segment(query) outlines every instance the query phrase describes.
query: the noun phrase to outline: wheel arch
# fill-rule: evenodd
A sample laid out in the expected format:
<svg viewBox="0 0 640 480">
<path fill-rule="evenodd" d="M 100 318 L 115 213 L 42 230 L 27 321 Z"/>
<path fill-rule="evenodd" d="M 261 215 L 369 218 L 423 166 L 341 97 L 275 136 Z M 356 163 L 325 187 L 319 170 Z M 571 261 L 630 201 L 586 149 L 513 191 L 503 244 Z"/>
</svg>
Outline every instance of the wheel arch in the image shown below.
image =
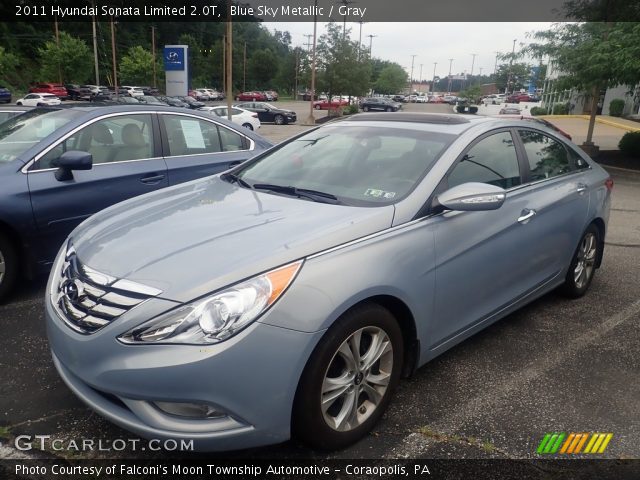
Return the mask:
<svg viewBox="0 0 640 480">
<path fill-rule="evenodd" d="M 603 257 L 604 249 L 606 229 L 604 220 L 600 217 L 596 217 L 590 224 L 595 225 L 598 230 L 599 234 L 599 242 L 598 255 L 596 259 L 595 266 L 598 269 L 601 265 Z"/>
<path fill-rule="evenodd" d="M 26 254 L 23 241 L 17 230 L 4 220 L 0 219 L 0 235 L 4 235 L 11 243 L 15 250 L 15 252 L 18 258 L 19 266 L 19 272 L 29 277 L 33 275 L 33 271 L 25 260 Z"/>
</svg>

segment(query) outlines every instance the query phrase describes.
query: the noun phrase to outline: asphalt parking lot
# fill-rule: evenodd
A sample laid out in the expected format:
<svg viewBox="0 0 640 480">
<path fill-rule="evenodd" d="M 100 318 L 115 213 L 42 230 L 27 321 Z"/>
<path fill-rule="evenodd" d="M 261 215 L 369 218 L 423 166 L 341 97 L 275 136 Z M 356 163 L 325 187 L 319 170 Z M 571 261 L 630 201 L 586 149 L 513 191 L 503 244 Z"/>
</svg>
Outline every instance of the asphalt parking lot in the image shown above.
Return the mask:
<svg viewBox="0 0 640 480">
<path fill-rule="evenodd" d="M 424 366 L 411 378 L 401 382 L 389 410 L 372 434 L 346 450 L 330 453 L 311 451 L 293 442 L 249 451 L 210 455 L 206 458 L 265 458 L 294 459 L 361 458 L 365 459 L 438 458 L 535 458 L 538 444 L 546 432 L 610 432 L 614 435 L 602 458 L 640 458 L 640 381 L 640 327 L 640 173 L 611 168 L 615 186 L 604 262 L 585 298 L 570 301 L 553 292 L 490 327 Z M 66 441 L 88 439 L 105 441 L 136 438 L 108 422 L 84 406 L 64 385 L 53 368 L 47 344 L 42 307 L 45 278 L 23 283 L 11 301 L 0 306 L 0 322 L 4 334 L 0 338 L 0 459 L 35 454 L 16 450 L 13 442 L 18 435 L 46 435 Z M 112 458 L 159 458 L 167 455 L 161 452 L 129 451 L 87 451 L 80 456 Z M 264 124 L 259 133 L 277 142 L 306 128 L 300 125 L 282 126 Z M 302 121 L 309 104 L 279 102 L 283 107 L 294 108 Z M 46 450 L 44 456 L 78 458 L 78 452 Z M 451 111 L 447 105 L 409 105 L 407 110 L 420 109 Z"/>
</svg>

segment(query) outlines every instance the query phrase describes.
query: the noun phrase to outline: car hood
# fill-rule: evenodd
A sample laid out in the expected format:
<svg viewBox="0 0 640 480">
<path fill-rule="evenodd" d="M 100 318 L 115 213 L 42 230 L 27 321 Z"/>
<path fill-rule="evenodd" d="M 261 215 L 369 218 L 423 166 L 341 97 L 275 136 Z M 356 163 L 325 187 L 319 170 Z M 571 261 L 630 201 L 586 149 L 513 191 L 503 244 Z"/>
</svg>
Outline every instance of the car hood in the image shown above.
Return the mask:
<svg viewBox="0 0 640 480">
<path fill-rule="evenodd" d="M 160 297 L 180 302 L 187 302 L 259 273 L 346 242 L 389 228 L 393 220 L 394 207 L 365 208 L 326 204 L 250 190 L 229 184 L 217 176 L 191 182 L 135 198 L 113 206 L 93 216 L 78 227 L 70 237 L 80 262 L 100 272 L 119 278 L 124 278 L 163 290 Z"/>
</svg>

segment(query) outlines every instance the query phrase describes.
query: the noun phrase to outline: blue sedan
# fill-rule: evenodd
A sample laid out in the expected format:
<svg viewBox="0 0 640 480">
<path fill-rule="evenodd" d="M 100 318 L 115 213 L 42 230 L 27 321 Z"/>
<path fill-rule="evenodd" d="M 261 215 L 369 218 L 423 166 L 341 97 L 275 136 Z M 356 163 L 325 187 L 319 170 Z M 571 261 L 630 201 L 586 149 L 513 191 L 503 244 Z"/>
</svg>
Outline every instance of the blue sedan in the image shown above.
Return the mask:
<svg viewBox="0 0 640 480">
<path fill-rule="evenodd" d="M 4 122 L 0 127 L 0 300 L 5 297 L 21 272 L 31 276 L 48 268 L 65 237 L 83 220 L 106 207 L 129 198 L 183 182 L 218 173 L 244 161 L 258 152 L 271 146 L 270 142 L 223 119 L 204 114 L 166 107 L 134 107 L 122 105 L 66 108 L 39 108 Z"/>
</svg>

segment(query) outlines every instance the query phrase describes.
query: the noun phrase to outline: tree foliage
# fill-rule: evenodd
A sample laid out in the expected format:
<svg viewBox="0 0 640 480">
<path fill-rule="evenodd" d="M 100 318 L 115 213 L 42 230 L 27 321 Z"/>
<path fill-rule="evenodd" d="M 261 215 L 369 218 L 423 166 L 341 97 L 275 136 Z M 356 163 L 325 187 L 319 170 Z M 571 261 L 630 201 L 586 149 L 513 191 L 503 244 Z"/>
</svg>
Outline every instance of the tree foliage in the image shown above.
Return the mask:
<svg viewBox="0 0 640 480">
<path fill-rule="evenodd" d="M 65 32 L 60 32 L 58 43 L 55 38 L 46 42 L 43 47 L 38 50 L 41 67 L 40 71 L 41 81 L 55 81 L 62 80 L 63 82 L 80 83 L 85 83 L 90 77 L 92 70 L 92 55 L 90 50 L 86 43 L 82 40 L 74 37 Z"/>
<path fill-rule="evenodd" d="M 10 83 L 7 77 L 7 73 L 15 71 L 18 65 L 18 58 L 13 54 L 8 52 L 0 45 L 0 85 L 5 85 Z"/>
<path fill-rule="evenodd" d="M 394 64 L 389 64 L 382 69 L 374 85 L 374 88 L 376 92 L 384 94 L 394 94 L 402 91 L 406 87 L 408 80 L 408 76 L 405 70 L 400 65 Z"/>
<path fill-rule="evenodd" d="M 120 63 L 120 84 L 145 85 L 151 85 L 153 78 L 153 56 L 151 52 L 146 50 L 140 46 L 130 47 L 127 53 L 122 59 Z M 162 70 L 160 66 L 156 64 L 156 71 Z"/>
</svg>

